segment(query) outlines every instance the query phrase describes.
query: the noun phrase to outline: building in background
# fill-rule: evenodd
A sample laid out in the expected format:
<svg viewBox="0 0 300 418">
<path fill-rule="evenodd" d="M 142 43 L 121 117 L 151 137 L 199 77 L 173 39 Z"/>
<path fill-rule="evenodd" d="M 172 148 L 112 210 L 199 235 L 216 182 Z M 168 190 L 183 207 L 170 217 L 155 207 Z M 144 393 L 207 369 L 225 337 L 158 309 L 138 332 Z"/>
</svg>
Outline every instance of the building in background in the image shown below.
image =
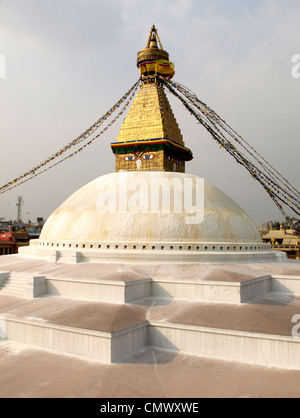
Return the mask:
<svg viewBox="0 0 300 418">
<path fill-rule="evenodd" d="M 289 259 L 293 259 L 300 260 L 300 242 L 299 223 L 297 220 L 293 220 L 293 221 L 289 223 L 269 222 L 262 228 L 260 230 L 262 236 L 263 242 L 271 244 L 273 250 L 278 251 L 284 251 Z"/>
<path fill-rule="evenodd" d="M 18 252 L 17 248 L 17 244 L 14 238 L 10 232 L 3 232 L 5 233 L 0 233 L 0 255 L 5 255 L 14 254 Z"/>
<path fill-rule="evenodd" d="M 44 219 L 41 217 L 37 218 L 37 221 L 33 223 L 29 220 L 26 224 L 19 219 L 6 221 L 4 217 L 0 217 L 0 255 L 5 255 L 14 254 L 18 253 L 18 249 L 21 247 L 28 246 L 31 239 L 38 239 L 40 235 L 42 228 L 44 224 Z"/>
</svg>

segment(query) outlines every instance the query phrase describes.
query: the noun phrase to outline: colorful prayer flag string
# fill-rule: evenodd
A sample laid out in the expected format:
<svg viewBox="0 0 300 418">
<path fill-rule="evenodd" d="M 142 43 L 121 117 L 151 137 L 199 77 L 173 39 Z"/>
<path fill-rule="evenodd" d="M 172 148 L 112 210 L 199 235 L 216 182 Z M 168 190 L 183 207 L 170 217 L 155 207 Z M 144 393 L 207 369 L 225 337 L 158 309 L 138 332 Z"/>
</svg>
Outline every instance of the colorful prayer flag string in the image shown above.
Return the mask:
<svg viewBox="0 0 300 418">
<path fill-rule="evenodd" d="M 206 129 L 217 142 L 220 148 L 224 148 L 231 156 L 249 172 L 253 179 L 257 180 L 272 199 L 285 218 L 289 219 L 282 205 L 286 205 L 294 212 L 300 216 L 300 192 L 294 187 L 251 146 L 238 134 L 214 111 L 197 97 L 191 90 L 176 82 L 159 77 L 162 84 L 164 86 L 181 101 L 186 108 Z M 140 84 L 139 79 L 118 102 L 104 115 L 100 118 L 90 127 L 78 137 L 36 166 L 6 184 L 0 188 L 0 194 L 19 186 L 58 165 L 81 152 L 115 123 L 115 122 L 124 112 L 129 105 L 135 94 Z M 50 162 L 54 160 L 71 148 L 79 144 L 91 136 L 127 99 L 123 108 L 118 114 L 102 131 L 89 141 L 74 152 L 51 165 L 47 166 Z M 163 119 L 163 107 L 160 99 L 160 110 Z M 230 142 L 229 137 L 234 140 L 234 144 Z M 243 152 L 237 148 L 242 148 Z"/>
<path fill-rule="evenodd" d="M 44 173 L 60 164 L 66 160 L 69 159 L 83 151 L 86 147 L 92 144 L 94 140 L 98 138 L 104 133 L 117 121 L 120 116 L 124 114 L 125 111 L 134 97 L 136 92 L 139 85 L 138 81 L 133 87 L 133 89 L 130 89 L 131 95 L 128 97 L 128 91 L 124 97 L 128 98 L 128 99 L 122 109 L 112 121 L 100 132 L 93 138 L 80 148 L 74 152 L 48 167 L 41 171 L 37 172 L 31 170 L 30 172 L 32 175 L 24 180 L 23 181 L 21 176 L 20 179 L 21 181 L 16 184 L 13 182 L 9 182 L 10 186 L 3 191 L 2 192 L 0 188 L 0 194 L 4 193 L 7 191 L 19 186 L 32 179 Z M 60 156 L 63 153 L 59 153 L 59 152 L 54 155 Z M 122 97 L 120 104 L 125 102 Z M 75 143 L 77 144 L 83 141 L 83 139 Z M 115 107 L 114 105 L 115 111 L 119 106 Z M 39 168 L 43 167 L 41 165 Z"/>
<path fill-rule="evenodd" d="M 134 95 L 140 83 L 139 79 L 112 108 L 107 112 L 85 131 L 82 134 L 46 159 L 18 177 L 10 181 L 1 187 L 0 188 L 0 195 L 11 189 L 25 182 L 24 179 L 30 176 L 30 180 L 38 175 L 39 170 L 60 156 L 68 150 L 82 142 L 91 136 L 104 122 L 106 120 L 121 106 L 133 92 Z M 106 127 L 105 130 L 109 128 L 114 121 Z M 97 135 L 94 139 L 95 139 L 101 135 Z M 44 170 L 40 173 L 47 171 L 48 170 Z M 53 167 L 57 164 L 55 164 L 50 167 Z M 119 113 L 118 117 L 121 115 Z"/>
<path fill-rule="evenodd" d="M 162 84 L 168 88 L 170 92 L 176 96 L 193 116 L 202 124 L 219 144 L 220 148 L 224 148 L 237 162 L 246 168 L 253 178 L 261 184 L 285 217 L 289 218 L 282 206 L 282 203 L 287 206 L 298 215 L 300 215 L 300 192 L 295 188 L 276 170 L 252 147 L 239 135 L 214 111 L 203 102 L 190 90 L 182 85 L 173 81 L 161 79 Z M 235 141 L 233 145 L 228 138 L 228 134 Z M 238 149 L 238 145 L 242 148 L 243 152 Z"/>
</svg>

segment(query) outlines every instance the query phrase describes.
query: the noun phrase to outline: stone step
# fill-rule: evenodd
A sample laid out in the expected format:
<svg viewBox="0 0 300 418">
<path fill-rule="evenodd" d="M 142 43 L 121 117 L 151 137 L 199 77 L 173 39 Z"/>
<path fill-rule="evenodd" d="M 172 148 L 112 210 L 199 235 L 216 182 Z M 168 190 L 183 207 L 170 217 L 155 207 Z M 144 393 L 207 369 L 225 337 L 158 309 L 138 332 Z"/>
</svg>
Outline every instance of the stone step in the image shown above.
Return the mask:
<svg viewBox="0 0 300 418">
<path fill-rule="evenodd" d="M 47 293 L 46 278 L 43 276 L 37 276 L 31 273 L 5 272 L 0 274 L 0 295 L 5 295 L 21 297 L 26 298 L 33 298 L 41 296 Z"/>
<path fill-rule="evenodd" d="M 73 355 L 110 364 L 122 360 L 129 356 L 146 348 L 148 331 L 148 322 L 146 321 L 116 332 L 106 332 L 56 324 L 48 322 L 38 318 L 18 317 L 10 314 L 2 315 L 5 320 L 5 327 L 6 339 L 61 353 Z"/>
<path fill-rule="evenodd" d="M 220 360 L 233 361 L 270 367 L 274 367 L 278 368 L 300 370 L 300 338 L 296 339 L 291 336 L 274 335 L 263 333 L 246 332 L 241 330 L 223 329 L 208 327 L 204 327 L 164 322 L 153 322 L 148 326 L 150 327 L 148 340 L 153 347 L 174 351 L 190 355 L 212 358 Z"/>
<path fill-rule="evenodd" d="M 150 297 L 163 298 L 171 300 L 175 299 L 179 299 L 195 301 L 207 301 L 225 303 L 245 303 L 259 296 L 267 294 L 272 290 L 272 278 L 269 275 L 265 276 L 259 276 L 251 280 L 237 281 L 233 282 L 229 281 L 213 281 L 177 279 L 146 279 L 130 281 L 96 280 L 90 280 L 53 277 L 47 277 L 47 294 L 75 299 L 79 299 L 112 303 L 133 303 Z"/>
<path fill-rule="evenodd" d="M 146 278 L 138 280 L 113 280 L 109 279 L 91 280 L 79 277 L 74 278 L 58 277 L 51 276 L 47 277 L 42 276 L 38 278 L 31 274 L 11 272 L 0 278 L 0 294 L 14 295 L 21 297 L 36 297 L 44 294 L 67 297 L 68 298 L 113 303 L 133 303 L 151 297 L 173 300 L 179 300 L 202 301 L 226 303 L 246 303 L 256 298 L 267 294 L 273 291 L 292 292 L 296 294 L 300 293 L 299 277 L 285 279 L 281 277 L 275 278 L 269 275 L 258 275 L 249 279 L 242 278 L 234 281 L 226 280 L 201 280 L 201 275 L 196 279 Z M 43 282 L 42 288 L 38 285 L 38 281 Z M 30 296 L 30 285 L 31 289 L 32 296 Z"/>
<path fill-rule="evenodd" d="M 10 314 L 5 315 L 5 330 L 7 339 L 61 353 L 74 355 L 106 363 L 119 362 L 134 354 L 145 349 L 150 346 L 175 352 L 229 361 L 233 361 L 270 367 L 278 367 L 284 369 L 300 370 L 300 339 L 296 339 L 291 336 L 276 335 L 210 327 L 197 326 L 186 324 L 171 323 L 166 320 L 154 321 L 145 321 L 117 332 L 106 332 L 50 323 L 42 319 L 26 317 L 17 317 Z"/>
<path fill-rule="evenodd" d="M 0 289 L 0 295 L 7 295 L 24 297 L 25 296 L 25 292 L 27 285 L 27 277 L 16 275 L 12 275 L 7 279 L 5 280 Z"/>
</svg>

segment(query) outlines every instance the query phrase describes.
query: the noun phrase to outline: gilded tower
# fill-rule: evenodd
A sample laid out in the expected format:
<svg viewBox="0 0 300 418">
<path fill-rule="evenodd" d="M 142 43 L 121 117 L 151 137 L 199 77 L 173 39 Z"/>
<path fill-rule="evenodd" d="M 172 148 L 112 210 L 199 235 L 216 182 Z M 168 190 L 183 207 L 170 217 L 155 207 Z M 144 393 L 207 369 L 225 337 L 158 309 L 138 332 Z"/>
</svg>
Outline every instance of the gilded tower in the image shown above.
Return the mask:
<svg viewBox="0 0 300 418">
<path fill-rule="evenodd" d="M 193 158 L 191 151 L 185 147 L 182 135 L 164 91 L 161 78 L 173 78 L 175 72 L 173 63 L 169 61 L 169 54 L 163 48 L 155 26 L 153 24 L 145 49 L 138 52 L 137 63 L 141 76 L 141 86 L 133 103 L 123 123 L 116 142 L 112 143 L 111 146 L 116 158 L 116 171 L 154 171 L 185 172 L 185 162 Z"/>
</svg>

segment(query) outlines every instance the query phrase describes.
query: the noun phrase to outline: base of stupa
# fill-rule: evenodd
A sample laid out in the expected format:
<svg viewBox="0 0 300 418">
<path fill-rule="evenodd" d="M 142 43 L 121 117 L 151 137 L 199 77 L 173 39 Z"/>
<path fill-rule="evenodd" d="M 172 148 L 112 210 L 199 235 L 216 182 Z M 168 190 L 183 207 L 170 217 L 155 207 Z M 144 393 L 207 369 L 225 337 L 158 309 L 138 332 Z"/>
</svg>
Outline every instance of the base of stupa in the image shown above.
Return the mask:
<svg viewBox="0 0 300 418">
<path fill-rule="evenodd" d="M 300 314 L 300 262 L 236 264 L 175 263 L 131 264 L 103 263 L 100 270 L 99 264 L 68 264 L 29 259 L 18 255 L 0 257 L 0 321 L 1 335 L 9 340 L 49 350 L 105 363 L 119 362 L 149 347 L 154 347 L 174 352 L 267 366 L 300 370 L 300 340 L 297 335 L 293 317 Z"/>
<path fill-rule="evenodd" d="M 31 240 L 29 246 L 20 248 L 19 253 L 26 257 L 34 259 L 44 259 L 48 261 L 71 264 L 84 263 L 132 263 L 136 264 L 145 263 L 175 263 L 218 263 L 281 262 L 287 260 L 286 253 L 272 250 L 269 244 L 254 242 L 198 242 L 144 242 L 97 242 L 87 241 L 83 242 L 73 241 L 64 241 L 52 242 L 41 240 Z"/>
</svg>

